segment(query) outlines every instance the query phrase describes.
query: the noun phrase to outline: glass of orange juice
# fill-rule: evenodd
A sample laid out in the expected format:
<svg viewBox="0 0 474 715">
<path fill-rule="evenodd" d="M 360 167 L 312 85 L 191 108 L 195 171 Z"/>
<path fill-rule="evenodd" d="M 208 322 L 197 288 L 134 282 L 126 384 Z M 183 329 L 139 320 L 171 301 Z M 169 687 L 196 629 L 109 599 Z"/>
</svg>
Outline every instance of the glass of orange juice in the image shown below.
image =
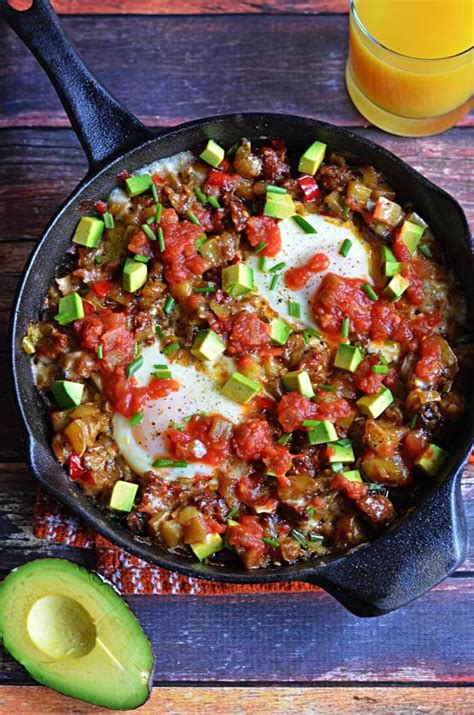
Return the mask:
<svg viewBox="0 0 474 715">
<path fill-rule="evenodd" d="M 391 133 L 406 136 L 423 136 L 443 131 L 458 122 L 473 107 L 474 65 L 473 36 L 474 32 L 474 0 L 350 0 L 350 32 L 349 55 L 346 70 L 346 83 L 349 94 L 357 109 L 373 124 Z"/>
</svg>

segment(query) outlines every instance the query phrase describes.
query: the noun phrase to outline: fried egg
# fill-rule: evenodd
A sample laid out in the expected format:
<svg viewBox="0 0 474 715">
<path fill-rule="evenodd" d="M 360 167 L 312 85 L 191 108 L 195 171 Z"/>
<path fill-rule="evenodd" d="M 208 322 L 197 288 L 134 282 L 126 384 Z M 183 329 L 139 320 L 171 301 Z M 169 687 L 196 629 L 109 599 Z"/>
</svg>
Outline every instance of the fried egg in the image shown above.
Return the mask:
<svg viewBox="0 0 474 715">
<path fill-rule="evenodd" d="M 281 250 L 274 259 L 269 259 L 269 269 L 281 262 L 286 262 L 274 290 L 270 289 L 273 273 L 259 271 L 259 256 L 250 256 L 246 262 L 253 268 L 255 286 L 258 292 L 281 317 L 291 323 L 296 320 L 288 315 L 288 301 L 299 302 L 301 309 L 301 321 L 313 325 L 314 321 L 311 310 L 311 301 L 324 275 L 329 272 L 349 278 L 360 278 L 367 282 L 372 283 L 370 276 L 370 248 L 351 221 L 345 222 L 316 214 L 310 214 L 303 217 L 318 232 L 314 234 L 305 233 L 291 217 L 279 222 L 282 244 Z M 329 266 L 327 270 L 313 275 L 302 289 L 292 290 L 285 285 L 284 274 L 288 269 L 301 266 L 307 262 L 316 253 L 325 254 L 329 259 Z M 345 239 L 349 239 L 352 245 L 346 257 L 340 255 L 339 251 Z"/>
<path fill-rule="evenodd" d="M 134 375 L 138 385 L 143 386 L 148 384 L 155 370 L 154 365 L 168 365 L 174 379 L 180 384 L 179 390 L 161 398 L 149 402 L 142 410 L 143 418 L 138 425 L 132 426 L 129 419 L 118 413 L 113 416 L 113 426 L 114 436 L 122 455 L 131 468 L 139 474 L 152 470 L 167 479 L 172 480 L 182 477 L 191 478 L 197 475 L 212 475 L 216 468 L 200 462 L 189 462 L 187 467 L 179 468 L 152 468 L 153 461 L 160 458 L 174 458 L 168 451 L 163 434 L 172 422 L 182 423 L 183 419 L 204 411 L 210 413 L 218 413 L 235 424 L 240 423 L 243 419 L 243 406 L 229 399 L 221 394 L 220 387 L 234 370 L 233 361 L 224 357 L 215 364 L 204 363 L 184 365 L 169 361 L 159 350 L 159 343 L 144 347 L 142 352 L 143 362 Z"/>
</svg>

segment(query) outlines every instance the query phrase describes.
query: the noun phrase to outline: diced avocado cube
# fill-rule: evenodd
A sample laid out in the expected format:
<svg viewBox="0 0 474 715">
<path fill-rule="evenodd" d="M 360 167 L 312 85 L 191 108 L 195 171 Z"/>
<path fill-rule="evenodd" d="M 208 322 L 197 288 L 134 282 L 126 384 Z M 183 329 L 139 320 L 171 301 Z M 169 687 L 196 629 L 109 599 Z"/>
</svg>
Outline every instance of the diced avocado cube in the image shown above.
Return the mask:
<svg viewBox="0 0 474 715">
<path fill-rule="evenodd" d="M 127 193 L 129 197 L 133 197 L 141 194 L 150 189 L 152 182 L 152 178 L 150 174 L 142 174 L 138 175 L 132 176 L 125 180 L 125 185 Z"/>
<path fill-rule="evenodd" d="M 136 261 L 130 258 L 127 258 L 123 269 L 122 282 L 123 289 L 128 292 L 135 292 L 141 288 L 146 283 L 148 274 L 147 265 Z"/>
<path fill-rule="evenodd" d="M 224 291 L 233 296 L 239 296 L 252 290 L 254 286 L 254 276 L 252 268 L 243 263 L 239 263 L 225 267 L 221 272 L 222 287 Z"/>
<path fill-rule="evenodd" d="M 394 302 L 398 300 L 408 287 L 411 282 L 400 274 L 396 274 L 390 281 L 383 292 L 383 296 Z"/>
<path fill-rule="evenodd" d="M 343 472 L 341 473 L 343 477 L 349 481 L 354 482 L 362 483 L 363 482 L 362 477 L 359 471 L 360 470 L 351 470 L 349 471 Z"/>
<path fill-rule="evenodd" d="M 309 398 L 313 397 L 315 393 L 314 392 L 309 375 L 305 370 L 287 372 L 282 379 L 284 387 L 288 391 L 296 391 Z"/>
<path fill-rule="evenodd" d="M 412 255 L 414 255 L 416 251 L 419 242 L 424 232 L 425 228 L 416 224 L 406 220 L 403 224 L 400 233 L 400 237 Z"/>
<path fill-rule="evenodd" d="M 329 454 L 328 459 L 329 464 L 355 462 L 355 457 L 352 445 L 344 446 L 337 444 L 333 444 L 328 450 Z"/>
<path fill-rule="evenodd" d="M 387 246 L 383 246 L 381 250 L 382 260 L 382 262 L 396 262 L 397 260 L 396 256 L 394 254 L 391 249 Z"/>
<path fill-rule="evenodd" d="M 230 377 L 222 388 L 222 394 L 223 394 L 230 399 L 241 404 L 246 404 L 262 389 L 260 384 L 248 378 L 244 375 L 236 371 Z"/>
<path fill-rule="evenodd" d="M 398 274 L 399 274 L 400 270 L 401 264 L 398 262 L 387 261 L 384 265 L 384 273 L 386 277 L 392 277 Z"/>
<path fill-rule="evenodd" d="M 299 162 L 298 169 L 300 172 L 311 175 L 315 175 L 319 168 L 324 158 L 327 146 L 327 145 L 319 141 L 314 141 L 305 151 L 302 155 Z"/>
<path fill-rule="evenodd" d="M 120 480 L 115 483 L 110 496 L 109 503 L 110 508 L 118 511 L 129 512 L 132 510 L 136 494 L 138 490 L 138 484 Z"/>
<path fill-rule="evenodd" d="M 415 460 L 415 464 L 424 470 L 428 475 L 433 476 L 440 470 L 449 455 L 445 450 L 433 443 L 430 443 L 425 449 L 419 457 Z"/>
<path fill-rule="evenodd" d="M 271 321 L 270 328 L 270 336 L 273 342 L 279 345 L 285 345 L 292 330 L 290 326 L 283 320 L 279 318 L 277 318 Z"/>
<path fill-rule="evenodd" d="M 355 372 L 363 358 L 361 350 L 357 347 L 343 343 L 339 343 L 336 354 L 334 363 L 335 367 L 353 372 Z"/>
<path fill-rule="evenodd" d="M 393 396 L 390 390 L 383 385 L 377 394 L 365 396 L 359 399 L 356 403 L 362 413 L 363 414 L 371 417 L 376 420 L 393 401 Z"/>
<path fill-rule="evenodd" d="M 273 218 L 284 219 L 294 215 L 296 210 L 292 197 L 288 194 L 278 194 L 272 193 L 267 195 L 264 207 L 264 214 Z"/>
<path fill-rule="evenodd" d="M 225 150 L 219 145 L 211 139 L 207 143 L 206 147 L 200 155 L 199 154 L 200 158 L 214 168 L 217 168 L 221 164 L 224 159 L 225 155 Z"/>
<path fill-rule="evenodd" d="M 329 420 L 322 420 L 308 432 L 308 441 L 310 445 L 315 445 L 337 441 L 338 437 L 335 427 Z"/>
<path fill-rule="evenodd" d="M 104 231 L 104 222 L 98 218 L 92 217 L 82 217 L 77 226 L 72 241 L 77 244 L 85 247 L 92 248 L 97 245 Z"/>
<path fill-rule="evenodd" d="M 80 405 L 84 389 L 84 385 L 76 382 L 61 380 L 53 381 L 51 387 L 51 391 L 56 402 L 61 409 L 68 409 Z"/>
<path fill-rule="evenodd" d="M 213 331 L 213 330 L 209 329 L 200 331 L 194 341 L 191 352 L 195 357 L 201 360 L 214 360 L 225 351 L 226 346 L 223 340 Z"/>
<path fill-rule="evenodd" d="M 221 549 L 223 548 L 223 541 L 221 537 L 218 533 L 212 533 L 207 535 L 203 541 L 190 544 L 190 546 L 196 557 L 201 561 L 211 556 Z"/>
<path fill-rule="evenodd" d="M 72 293 L 60 298 L 58 312 L 55 317 L 55 320 L 61 325 L 66 325 L 74 321 L 84 318 L 84 309 L 81 296 L 77 293 Z"/>
</svg>

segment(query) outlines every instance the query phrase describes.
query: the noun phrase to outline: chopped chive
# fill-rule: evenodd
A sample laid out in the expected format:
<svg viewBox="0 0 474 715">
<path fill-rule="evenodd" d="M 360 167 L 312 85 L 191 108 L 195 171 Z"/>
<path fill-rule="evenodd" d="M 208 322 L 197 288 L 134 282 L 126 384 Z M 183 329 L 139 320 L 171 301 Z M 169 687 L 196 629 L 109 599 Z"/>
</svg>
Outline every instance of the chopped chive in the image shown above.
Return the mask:
<svg viewBox="0 0 474 715">
<path fill-rule="evenodd" d="M 96 256 L 94 260 L 96 264 L 101 264 L 102 262 L 102 258 L 100 256 Z"/>
<path fill-rule="evenodd" d="M 161 226 L 158 226 L 157 232 L 159 247 L 159 248 L 162 253 L 165 249 L 165 244 L 163 230 Z"/>
<path fill-rule="evenodd" d="M 274 274 L 272 277 L 269 287 L 269 290 L 274 290 L 278 282 L 279 278 L 279 274 Z"/>
<path fill-rule="evenodd" d="M 199 249 L 201 245 L 207 241 L 207 236 L 204 234 L 197 239 L 196 238 L 195 245 L 197 251 Z"/>
<path fill-rule="evenodd" d="M 331 464 L 332 471 L 338 473 L 336 472 L 341 472 L 343 468 L 343 464 L 339 462 L 337 463 L 335 463 Z"/>
<path fill-rule="evenodd" d="M 262 241 L 262 242 L 258 244 L 254 251 L 255 255 L 257 255 L 267 247 L 267 243 L 264 241 Z"/>
<path fill-rule="evenodd" d="M 281 262 L 269 269 L 270 274 L 271 273 L 275 273 L 279 271 L 285 267 L 286 266 L 286 262 Z"/>
<path fill-rule="evenodd" d="M 179 467 L 183 468 L 188 466 L 188 462 L 182 461 L 175 461 L 170 459 L 162 458 L 163 459 L 158 459 L 153 462 L 152 466 L 156 468 L 163 467 L 175 467 L 173 468 Z"/>
<path fill-rule="evenodd" d="M 349 239 L 345 239 L 343 242 L 339 251 L 339 254 L 345 257 L 347 256 L 352 246 L 352 241 Z"/>
<path fill-rule="evenodd" d="M 208 196 L 207 198 L 208 202 L 212 207 L 216 209 L 220 209 L 221 207 L 218 200 L 213 196 Z"/>
<path fill-rule="evenodd" d="M 410 429 L 414 429 L 416 427 L 418 420 L 418 414 L 414 414 L 411 419 L 409 423 L 409 427 Z"/>
<path fill-rule="evenodd" d="M 230 510 L 225 518 L 226 520 L 233 519 L 239 512 L 239 507 L 234 507 L 234 508 Z"/>
<path fill-rule="evenodd" d="M 315 514 L 315 508 L 313 507 L 308 507 L 307 511 L 310 518 L 314 518 Z"/>
<path fill-rule="evenodd" d="M 164 369 L 166 370 L 159 370 L 152 373 L 153 377 L 157 379 L 170 379 L 172 378 L 172 374 L 170 370 L 168 369 Z"/>
<path fill-rule="evenodd" d="M 155 328 L 155 332 L 157 336 L 161 339 L 162 339 L 165 337 L 165 333 L 164 332 L 160 326 L 156 326 Z"/>
<path fill-rule="evenodd" d="M 180 349 L 180 346 L 178 342 L 174 342 L 169 344 L 162 349 L 162 353 L 168 356 L 174 353 Z"/>
<path fill-rule="evenodd" d="M 317 388 L 317 389 L 321 390 L 330 391 L 335 391 L 336 389 L 336 387 L 332 385 L 326 384 L 322 385 L 318 385 Z"/>
<path fill-rule="evenodd" d="M 264 543 L 275 548 L 279 548 L 280 545 L 278 541 L 271 539 L 272 538 L 263 537 L 262 540 Z"/>
<path fill-rule="evenodd" d="M 352 442 L 349 438 L 341 438 L 336 441 L 336 444 L 342 447 L 347 447 L 351 446 Z"/>
<path fill-rule="evenodd" d="M 265 256 L 261 256 L 259 260 L 259 270 L 262 272 L 266 272 L 268 268 L 268 258 Z"/>
<path fill-rule="evenodd" d="M 155 234 L 150 227 L 146 224 L 141 224 L 141 229 L 145 234 L 151 241 L 155 241 L 156 240 L 156 236 Z"/>
<path fill-rule="evenodd" d="M 341 333 L 343 338 L 347 338 L 349 337 L 350 327 L 350 321 L 348 317 L 345 317 L 342 322 L 342 324 Z"/>
<path fill-rule="evenodd" d="M 163 205 L 161 203 L 157 203 L 156 208 L 155 218 L 155 222 L 158 224 L 160 223 L 163 209 Z"/>
<path fill-rule="evenodd" d="M 188 423 L 193 419 L 194 415 L 189 415 L 191 416 L 186 416 L 188 417 L 183 418 L 183 422 Z"/>
<path fill-rule="evenodd" d="M 143 418 L 143 414 L 141 411 L 137 411 L 130 419 L 130 423 L 133 427 L 137 425 L 141 422 Z"/>
<path fill-rule="evenodd" d="M 320 337 L 319 333 L 315 330 L 311 328 L 306 328 L 303 332 L 303 337 L 306 344 L 310 343 L 311 338 L 320 338 Z"/>
<path fill-rule="evenodd" d="M 425 257 L 429 258 L 433 258 L 433 254 L 430 247 L 429 246 L 425 244 L 420 246 L 419 249 Z"/>
<path fill-rule="evenodd" d="M 378 297 L 376 293 L 373 289 L 369 284 L 364 284 L 363 286 L 362 284 L 362 289 L 366 294 L 369 299 L 373 301 L 377 301 Z"/>
<path fill-rule="evenodd" d="M 368 495 L 381 494 L 387 497 L 388 493 L 388 489 L 384 486 L 380 484 L 376 483 L 369 483 L 367 484 L 368 488 Z"/>
<path fill-rule="evenodd" d="M 174 429 L 179 431 L 183 431 L 184 427 L 175 421 L 173 421 L 170 423 L 170 427 Z"/>
<path fill-rule="evenodd" d="M 295 214 L 291 217 L 297 225 L 307 234 L 316 234 L 317 230 L 307 221 L 301 216 Z"/>
<path fill-rule="evenodd" d="M 376 374 L 388 374 L 389 370 L 388 366 L 386 365 L 379 364 L 377 365 L 373 365 L 372 367 L 372 371 Z"/>
<path fill-rule="evenodd" d="M 288 193 L 287 189 L 284 188 L 279 186 L 269 184 L 269 185 L 266 186 L 266 191 L 270 193 L 284 194 Z"/>
<path fill-rule="evenodd" d="M 216 291 L 216 289 L 215 285 L 209 285 L 205 286 L 200 286 L 193 288 L 193 292 L 196 293 L 203 293 L 201 294 L 207 293 L 211 293 Z"/>
<path fill-rule="evenodd" d="M 381 364 L 387 366 L 388 364 L 386 357 L 382 354 L 379 355 L 379 356 Z"/>
<path fill-rule="evenodd" d="M 168 369 L 168 365 L 166 364 L 154 364 L 153 367 L 158 370 Z"/>
<path fill-rule="evenodd" d="M 153 214 L 146 219 L 146 224 L 149 225 L 153 224 L 155 221 L 155 217 Z"/>
<path fill-rule="evenodd" d="M 107 213 L 104 213 L 103 218 L 104 224 L 107 229 L 113 229 L 114 227 L 114 219 L 113 215 L 109 212 L 105 212 Z"/>
<path fill-rule="evenodd" d="M 324 537 L 318 534 L 312 533 L 310 533 L 309 536 L 309 540 L 314 543 L 321 543 L 324 541 Z"/>
<path fill-rule="evenodd" d="M 170 315 L 174 308 L 175 304 L 175 300 L 172 296 L 168 296 L 165 303 L 164 309 L 164 313 L 168 315 Z"/>
<path fill-rule="evenodd" d="M 97 347 L 96 351 L 98 359 L 102 359 L 103 357 L 103 345 L 99 344 Z"/>
<path fill-rule="evenodd" d="M 195 194 L 198 199 L 202 204 L 206 204 L 208 202 L 208 198 L 205 193 L 204 193 L 200 187 L 196 187 L 194 191 Z"/>
<path fill-rule="evenodd" d="M 152 177 L 151 186 L 151 191 L 153 198 L 155 202 L 158 202 L 159 199 L 157 189 Z"/>
<path fill-rule="evenodd" d="M 130 377 L 140 368 L 143 363 L 144 357 L 141 355 L 136 358 L 136 359 L 132 361 L 128 367 L 127 372 L 128 377 Z"/>
<path fill-rule="evenodd" d="M 301 307 L 299 303 L 292 301 L 288 301 L 288 313 L 291 317 L 300 318 L 301 316 Z"/>
<path fill-rule="evenodd" d="M 194 224 L 197 226 L 201 226 L 201 224 L 199 220 L 194 213 L 190 210 L 188 210 L 186 214 L 187 218 Z"/>
<path fill-rule="evenodd" d="M 134 260 L 138 262 L 145 263 L 146 263 L 150 260 L 149 257 L 140 254 L 136 254 L 134 257 Z"/>
<path fill-rule="evenodd" d="M 295 529 L 292 529 L 290 533 L 290 534 L 299 544 L 302 548 L 307 549 L 307 542 L 303 534 L 299 531 Z"/>
<path fill-rule="evenodd" d="M 277 439 L 278 444 L 286 446 L 288 443 L 291 437 L 291 432 L 287 432 L 289 433 L 283 433 L 278 440 Z"/>
<path fill-rule="evenodd" d="M 302 425 L 305 427 L 311 427 L 315 428 L 319 426 L 321 423 L 321 421 L 319 420 L 305 419 L 307 420 L 303 420 Z"/>
<path fill-rule="evenodd" d="M 134 341 L 134 355 L 137 356 L 139 351 L 138 341 Z"/>
<path fill-rule="evenodd" d="M 240 145 L 240 141 L 236 141 L 226 152 L 226 155 L 229 156 L 233 155 L 236 152 Z"/>
</svg>

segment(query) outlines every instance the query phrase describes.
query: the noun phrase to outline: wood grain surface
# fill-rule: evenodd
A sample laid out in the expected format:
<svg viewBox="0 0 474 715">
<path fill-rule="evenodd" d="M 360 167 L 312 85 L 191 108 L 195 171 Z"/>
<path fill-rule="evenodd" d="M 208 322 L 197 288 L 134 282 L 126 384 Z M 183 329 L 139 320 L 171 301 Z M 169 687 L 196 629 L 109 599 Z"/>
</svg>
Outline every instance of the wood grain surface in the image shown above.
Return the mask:
<svg viewBox="0 0 474 715">
<path fill-rule="evenodd" d="M 354 715 L 410 715 L 414 712 L 444 715 L 470 715 L 474 712 L 473 683 L 474 555 L 472 549 L 466 562 L 453 577 L 401 611 L 376 619 L 356 619 L 321 590 L 312 594 L 216 597 L 133 597 L 128 600 L 153 642 L 158 661 L 152 698 L 139 712 L 180 714 L 287 713 Z M 459 200 L 474 227 L 474 116 L 443 135 L 421 139 L 395 138 L 367 126 L 346 97 L 343 75 L 347 46 L 347 0 L 80 0 L 53 0 L 54 7 L 65 16 L 64 26 L 90 67 L 117 97 L 149 125 L 158 128 L 219 112 L 268 110 L 307 115 L 352 128 L 395 152 Z M 43 71 L 10 30 L 0 24 L 0 490 L 0 577 L 14 566 L 36 557 L 59 555 L 93 568 L 93 552 L 45 543 L 32 537 L 31 524 L 36 486 L 24 463 L 25 452 L 9 386 L 7 366 L 7 336 L 9 312 L 22 267 L 48 220 L 87 171 L 83 152 Z M 0 660 L 0 713 L 71 715 L 105 712 L 34 686 L 22 667 L 2 652 Z M 465 473 L 463 490 L 471 533 L 474 529 L 474 467 Z"/>
<path fill-rule="evenodd" d="M 316 687 L 296 688 L 214 687 L 184 688 L 162 687 L 154 689 L 149 701 L 138 710 L 141 715 L 157 715 L 164 713 L 171 715 L 206 715 L 211 712 L 215 715 L 245 715 L 257 712 L 261 715 L 286 715 L 293 712 L 302 715 L 326 715 L 330 713 L 349 715 L 410 715 L 428 713 L 432 715 L 472 715 L 474 704 L 473 696 L 463 688 L 452 687 L 420 688 L 320 688 Z M 38 688 L 3 687 L 0 692 L 0 712 L 14 712 L 18 715 L 30 715 L 32 711 L 54 715 L 107 715 L 110 710 L 79 703 L 53 692 Z M 126 715 L 138 711 L 121 711 Z M 40 701 L 42 710 L 37 710 Z"/>
</svg>

